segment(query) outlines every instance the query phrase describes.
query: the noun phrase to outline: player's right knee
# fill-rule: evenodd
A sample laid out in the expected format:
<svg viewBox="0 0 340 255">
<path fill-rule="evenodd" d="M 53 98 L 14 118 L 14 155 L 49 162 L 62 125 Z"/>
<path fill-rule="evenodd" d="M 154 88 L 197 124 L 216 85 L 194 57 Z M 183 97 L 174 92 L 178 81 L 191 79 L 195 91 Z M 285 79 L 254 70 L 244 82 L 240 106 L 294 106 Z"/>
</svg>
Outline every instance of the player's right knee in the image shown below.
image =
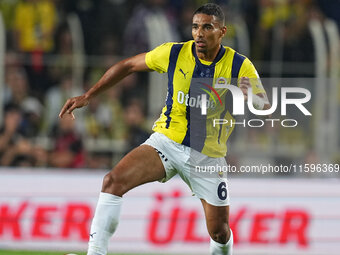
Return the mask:
<svg viewBox="0 0 340 255">
<path fill-rule="evenodd" d="M 231 232 L 230 234 L 229 226 L 228 225 L 222 228 L 218 228 L 210 230 L 209 233 L 212 239 L 216 242 L 223 244 L 227 243 L 228 239 L 229 241 L 230 236 Z"/>
<path fill-rule="evenodd" d="M 123 183 L 120 182 L 118 177 L 114 175 L 112 171 L 111 172 L 105 175 L 103 179 L 103 181 L 102 192 L 109 193 L 118 196 L 122 196 L 125 192 Z"/>
<path fill-rule="evenodd" d="M 219 243 L 223 244 L 227 243 L 228 240 L 226 231 L 222 231 L 218 232 L 215 232 L 211 234 L 211 238 L 215 241 Z"/>
</svg>

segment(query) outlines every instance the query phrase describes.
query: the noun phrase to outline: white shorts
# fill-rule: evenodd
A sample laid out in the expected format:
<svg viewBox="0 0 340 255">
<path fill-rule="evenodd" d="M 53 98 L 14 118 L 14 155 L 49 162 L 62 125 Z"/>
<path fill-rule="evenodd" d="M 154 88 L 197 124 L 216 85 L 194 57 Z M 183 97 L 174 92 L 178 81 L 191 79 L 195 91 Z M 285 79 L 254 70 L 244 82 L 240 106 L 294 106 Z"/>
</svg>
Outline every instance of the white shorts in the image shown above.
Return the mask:
<svg viewBox="0 0 340 255">
<path fill-rule="evenodd" d="M 198 198 L 203 199 L 209 204 L 217 206 L 224 206 L 229 205 L 229 195 L 227 179 L 226 177 L 227 173 L 222 169 L 227 169 L 227 164 L 225 158 L 213 158 L 203 154 L 189 147 L 175 142 L 164 135 L 156 132 L 151 135 L 143 144 L 152 146 L 158 153 L 161 159 L 166 172 L 166 177 L 159 181 L 164 182 L 170 179 L 178 173 L 183 180 L 190 187 L 192 191 Z"/>
</svg>

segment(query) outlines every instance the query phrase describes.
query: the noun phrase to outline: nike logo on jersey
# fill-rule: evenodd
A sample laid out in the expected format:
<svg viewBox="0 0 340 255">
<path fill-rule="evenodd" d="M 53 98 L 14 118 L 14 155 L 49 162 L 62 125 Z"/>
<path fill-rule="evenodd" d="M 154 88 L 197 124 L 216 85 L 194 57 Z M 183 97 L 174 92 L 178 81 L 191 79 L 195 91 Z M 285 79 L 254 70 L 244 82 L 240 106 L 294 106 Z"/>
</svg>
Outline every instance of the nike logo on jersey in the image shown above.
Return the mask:
<svg viewBox="0 0 340 255">
<path fill-rule="evenodd" d="M 179 70 L 183 75 L 186 80 L 186 75 L 190 72 L 183 73 L 185 72 L 180 68 Z"/>
<path fill-rule="evenodd" d="M 94 233 L 90 234 L 90 237 L 93 238 L 96 233 L 95 231 Z"/>
</svg>

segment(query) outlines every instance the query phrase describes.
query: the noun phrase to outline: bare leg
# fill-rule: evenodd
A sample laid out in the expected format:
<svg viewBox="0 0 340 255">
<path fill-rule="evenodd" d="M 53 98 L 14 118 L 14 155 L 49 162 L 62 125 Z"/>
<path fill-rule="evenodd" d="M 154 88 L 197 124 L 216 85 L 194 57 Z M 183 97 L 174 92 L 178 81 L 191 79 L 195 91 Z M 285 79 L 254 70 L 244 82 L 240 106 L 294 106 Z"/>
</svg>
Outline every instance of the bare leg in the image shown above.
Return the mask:
<svg viewBox="0 0 340 255">
<path fill-rule="evenodd" d="M 133 150 L 129 153 L 118 163 L 114 169 L 105 176 L 103 181 L 102 192 L 109 193 L 118 196 L 122 196 L 129 190 L 142 184 L 159 180 L 165 177 L 165 171 L 161 160 L 158 154 L 152 146 L 146 145 L 141 145 Z"/>
<path fill-rule="evenodd" d="M 142 145 L 133 150 L 122 159 L 113 170 L 108 173 L 104 178 L 103 182 L 102 191 L 99 198 L 95 214 L 91 227 L 88 255 L 105 255 L 107 252 L 108 241 L 114 232 L 118 224 L 120 211 L 122 200 L 122 196 L 131 189 L 142 184 L 158 180 L 165 177 L 165 171 L 161 160 L 158 154 L 153 147 L 146 145 Z"/>
<path fill-rule="evenodd" d="M 211 254 L 216 255 L 232 255 L 232 233 L 229 227 L 229 206 L 215 206 L 208 204 L 205 200 L 201 199 L 204 210 L 208 232 L 211 238 L 210 249 Z"/>
</svg>

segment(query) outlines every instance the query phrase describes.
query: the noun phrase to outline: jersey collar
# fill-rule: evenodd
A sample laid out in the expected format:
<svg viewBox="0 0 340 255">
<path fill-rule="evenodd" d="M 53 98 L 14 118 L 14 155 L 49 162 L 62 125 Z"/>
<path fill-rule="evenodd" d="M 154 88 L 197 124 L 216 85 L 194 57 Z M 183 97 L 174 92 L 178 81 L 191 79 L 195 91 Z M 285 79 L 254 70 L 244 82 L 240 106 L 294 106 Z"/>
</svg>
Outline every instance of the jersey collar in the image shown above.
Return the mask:
<svg viewBox="0 0 340 255">
<path fill-rule="evenodd" d="M 220 48 L 218 53 L 214 60 L 209 66 L 215 65 L 223 56 L 225 52 L 225 48 L 221 45 L 220 44 Z M 198 57 L 195 50 L 195 42 L 193 42 L 192 47 L 192 52 L 195 58 L 196 62 L 200 64 L 201 65 L 208 66 L 202 63 L 201 62 Z"/>
</svg>

